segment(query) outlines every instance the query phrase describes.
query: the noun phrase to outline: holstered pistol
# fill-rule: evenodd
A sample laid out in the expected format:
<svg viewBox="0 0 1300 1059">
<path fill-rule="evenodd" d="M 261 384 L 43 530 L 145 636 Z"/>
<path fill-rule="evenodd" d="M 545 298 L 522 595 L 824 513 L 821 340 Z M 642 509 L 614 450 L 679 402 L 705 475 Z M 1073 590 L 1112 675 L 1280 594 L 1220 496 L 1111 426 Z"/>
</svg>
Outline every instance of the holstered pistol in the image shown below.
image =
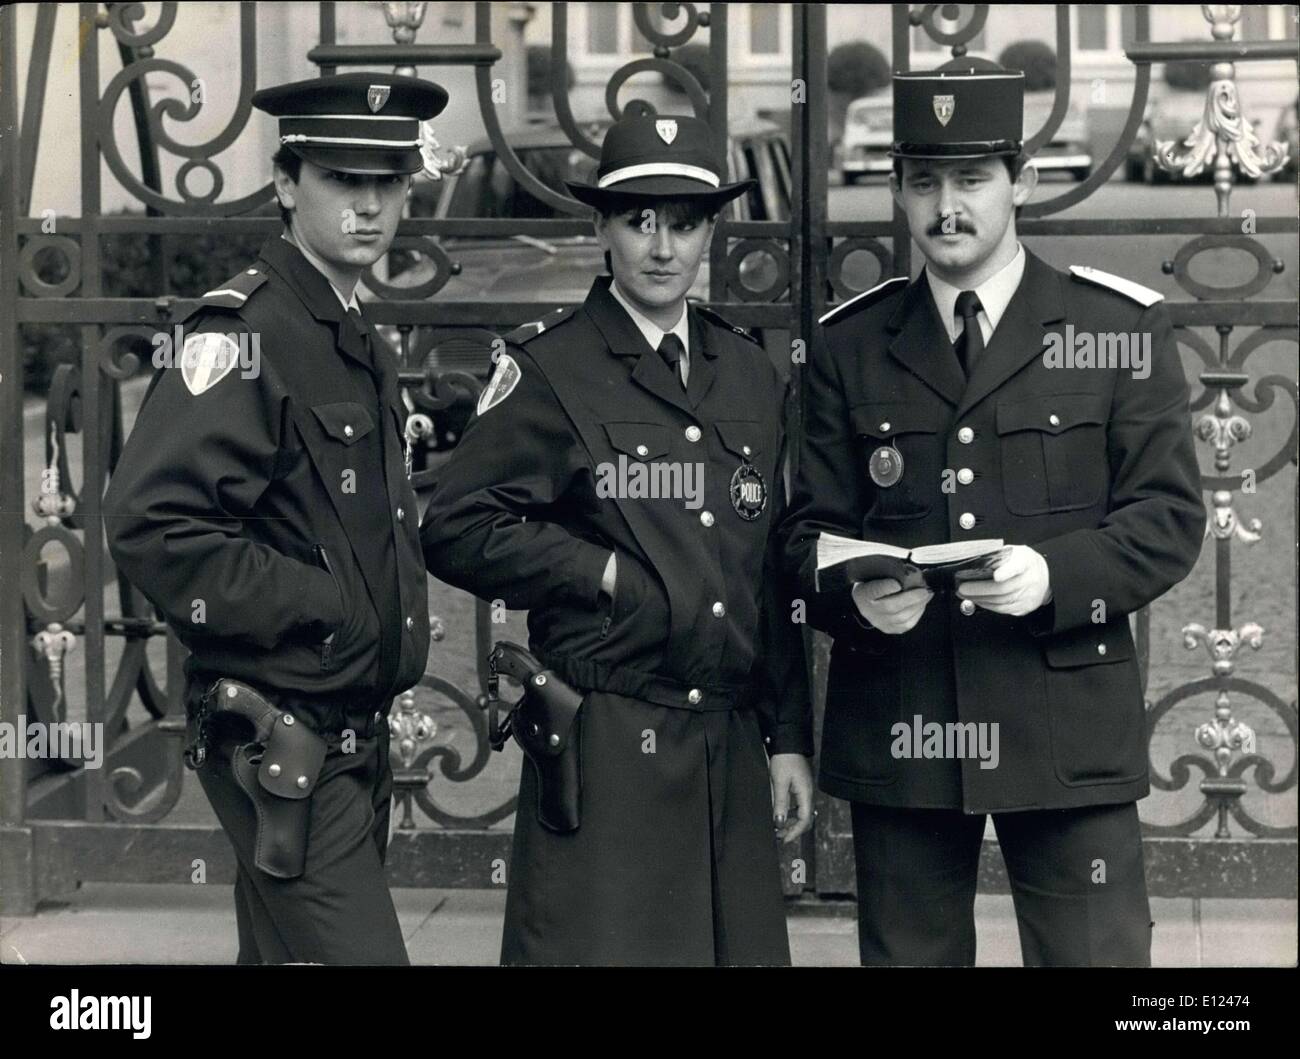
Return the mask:
<svg viewBox="0 0 1300 1059">
<path fill-rule="evenodd" d="M 525 649 L 511 642 L 497 642 L 488 658 L 488 681 L 489 739 L 494 749 L 500 750 L 511 733 L 536 772 L 538 783 L 537 817 L 543 828 L 562 834 L 579 829 L 582 779 L 580 744 L 580 708 L 584 697 L 544 666 Z M 500 724 L 496 721 L 500 674 L 509 676 L 525 687 L 523 695 Z"/>
<path fill-rule="evenodd" d="M 252 727 L 252 737 L 235 745 L 231 758 L 231 770 L 238 785 L 249 799 L 256 813 L 255 865 L 271 876 L 290 880 L 304 873 L 311 797 L 328 749 L 324 740 L 292 715 L 279 709 L 251 687 L 234 679 L 219 679 L 204 694 L 203 707 L 207 718 L 229 713 L 244 718 Z"/>
</svg>

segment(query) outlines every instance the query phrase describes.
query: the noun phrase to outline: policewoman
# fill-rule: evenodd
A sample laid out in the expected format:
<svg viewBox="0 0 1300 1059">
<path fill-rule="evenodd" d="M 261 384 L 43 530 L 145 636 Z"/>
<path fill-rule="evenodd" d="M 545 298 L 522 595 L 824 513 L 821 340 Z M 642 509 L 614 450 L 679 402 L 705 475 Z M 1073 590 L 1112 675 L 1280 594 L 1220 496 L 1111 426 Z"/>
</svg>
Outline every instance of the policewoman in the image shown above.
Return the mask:
<svg viewBox="0 0 1300 1059">
<path fill-rule="evenodd" d="M 186 663 L 187 705 L 200 737 L 198 777 L 237 854 L 236 908 L 240 962 L 404 964 L 408 959 L 383 871 L 392 781 L 387 720 L 393 696 L 415 684 L 424 673 L 429 637 L 424 569 L 404 447 L 404 415 L 395 357 L 363 317 L 354 285 L 392 243 L 412 174 L 422 168 L 422 122 L 441 112 L 448 96 L 433 82 L 360 72 L 261 89 L 252 104 L 280 119 L 274 186 L 286 226 L 246 269 L 208 293 L 183 325 L 183 349 L 154 377 L 104 501 L 109 547 L 115 562 L 158 608 L 191 653 Z M 212 695 L 221 680 L 240 682 L 221 693 L 273 706 L 276 728 L 319 736 L 324 761 L 279 763 L 268 746 L 257 781 L 237 768 L 236 733 Z M 284 804 L 267 796 L 270 789 L 310 802 L 305 835 L 273 836 L 270 824 Z M 271 856 L 272 839 L 306 844 L 296 866 Z"/>
<path fill-rule="evenodd" d="M 1138 668 L 1128 617 L 1185 578 L 1199 554 L 1205 520 L 1188 417 L 1188 392 L 1167 311 L 1158 292 L 1081 265 L 1058 272 L 1017 241 L 1016 214 L 1036 185 L 1022 152 L 1023 75 L 967 58 L 932 71 L 894 77 L 894 194 L 926 263 L 917 279 L 894 278 L 824 315 L 807 371 L 806 429 L 786 532 L 791 570 L 801 571 L 811 623 L 834 636 L 821 749 L 820 785 L 827 793 L 850 800 L 857 869 L 860 952 L 864 964 L 973 964 L 975 956 L 974 896 L 986 813 L 992 815 L 1012 890 L 1026 965 L 1147 965 L 1152 935 L 1136 801 L 1148 793 L 1147 738 Z M 992 538 L 1008 545 L 993 575 L 939 595 L 881 579 L 817 597 L 813 582 L 817 536 L 827 531 L 904 547 Z M 1059 346 L 1077 336 L 1128 336 L 1150 350 L 1144 364 L 1062 359 Z"/>
<path fill-rule="evenodd" d="M 439 475 L 420 533 L 433 576 L 527 614 L 531 648 L 560 678 L 585 695 L 578 718 L 582 778 L 580 827 L 560 834 L 539 823 L 537 777 L 527 761 L 522 772 L 501 959 L 508 964 L 784 964 L 789 958 L 776 838 L 795 839 L 811 823 L 811 712 L 790 605 L 782 596 L 772 532 L 782 508 L 783 383 L 761 347 L 737 328 L 684 300 L 710 242 L 716 212 L 753 182 L 726 183 L 705 121 L 641 114 L 620 119 L 605 135 L 595 184 L 569 183 L 573 195 L 596 210 L 595 226 L 613 275 L 597 277 L 584 303 L 512 332 L 465 435 Z"/>
</svg>

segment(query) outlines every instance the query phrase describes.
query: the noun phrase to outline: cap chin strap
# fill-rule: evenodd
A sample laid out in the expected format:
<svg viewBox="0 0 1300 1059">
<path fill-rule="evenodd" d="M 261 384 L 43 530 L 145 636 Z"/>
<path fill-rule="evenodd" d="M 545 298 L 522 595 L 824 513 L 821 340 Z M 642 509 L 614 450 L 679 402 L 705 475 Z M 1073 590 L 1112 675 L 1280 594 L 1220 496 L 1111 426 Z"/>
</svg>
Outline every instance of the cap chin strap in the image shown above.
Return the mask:
<svg viewBox="0 0 1300 1059">
<path fill-rule="evenodd" d="M 705 168 L 681 163 L 662 163 L 648 163 L 624 167 L 613 171 L 599 178 L 597 187 L 603 189 L 626 180 L 650 176 L 680 176 L 700 181 L 714 188 L 720 187 L 720 176 Z"/>
</svg>

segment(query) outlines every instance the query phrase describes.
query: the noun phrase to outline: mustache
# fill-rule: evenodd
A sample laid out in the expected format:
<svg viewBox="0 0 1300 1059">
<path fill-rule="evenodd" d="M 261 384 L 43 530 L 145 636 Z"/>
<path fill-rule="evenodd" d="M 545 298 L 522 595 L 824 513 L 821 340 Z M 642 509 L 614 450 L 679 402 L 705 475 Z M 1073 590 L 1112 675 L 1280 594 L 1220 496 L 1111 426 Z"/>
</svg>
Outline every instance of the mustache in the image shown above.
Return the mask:
<svg viewBox="0 0 1300 1059">
<path fill-rule="evenodd" d="M 941 219 L 930 226 L 926 231 L 927 236 L 936 237 L 945 234 L 961 233 L 974 235 L 976 232 L 974 226 L 964 219 Z"/>
</svg>

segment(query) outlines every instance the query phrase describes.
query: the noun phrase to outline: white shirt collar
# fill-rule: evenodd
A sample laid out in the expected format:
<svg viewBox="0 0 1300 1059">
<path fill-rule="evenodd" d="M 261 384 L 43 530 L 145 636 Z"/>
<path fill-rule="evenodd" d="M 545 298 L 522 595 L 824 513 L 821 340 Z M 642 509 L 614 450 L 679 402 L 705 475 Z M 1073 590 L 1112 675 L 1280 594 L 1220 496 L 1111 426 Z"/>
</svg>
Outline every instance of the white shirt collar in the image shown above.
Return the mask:
<svg viewBox="0 0 1300 1059">
<path fill-rule="evenodd" d="M 354 287 L 350 300 L 346 300 L 342 294 L 328 278 L 326 271 L 320 258 L 315 255 L 304 246 L 288 238 L 283 232 L 280 237 L 300 251 L 308 262 L 314 266 L 330 284 L 331 289 L 339 300 L 345 311 L 349 309 L 356 309 L 360 313 L 360 305 L 357 299 Z"/>
<path fill-rule="evenodd" d="M 666 331 L 657 325 L 634 307 L 620 290 L 616 280 L 611 282 L 610 291 L 614 298 L 625 309 L 652 349 L 657 350 L 665 334 L 672 333 L 679 338 L 685 351 L 685 358 L 688 364 L 690 351 L 688 314 L 684 303 L 680 318 L 674 326 Z"/>
<path fill-rule="evenodd" d="M 975 289 L 982 308 L 978 316 L 983 340 L 987 344 L 1017 289 L 1023 276 L 1026 259 L 1023 245 L 1018 244 L 1017 253 L 1009 263 Z M 937 277 L 931 270 L 927 269 L 926 276 L 942 321 L 950 339 L 954 344 L 964 328 L 955 314 L 955 303 L 962 290 Z"/>
</svg>

